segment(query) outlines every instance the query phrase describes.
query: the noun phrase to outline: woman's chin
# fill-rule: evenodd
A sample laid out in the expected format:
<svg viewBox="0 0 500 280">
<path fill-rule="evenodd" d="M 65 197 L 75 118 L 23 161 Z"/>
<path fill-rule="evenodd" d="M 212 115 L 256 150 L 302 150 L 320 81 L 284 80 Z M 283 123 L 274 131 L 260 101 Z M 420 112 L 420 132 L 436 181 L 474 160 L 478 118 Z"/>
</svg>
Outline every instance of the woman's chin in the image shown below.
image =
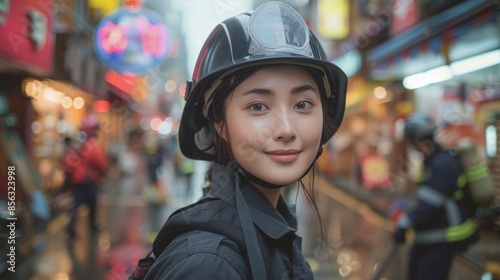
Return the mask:
<svg viewBox="0 0 500 280">
<path fill-rule="evenodd" d="M 274 185 L 283 186 L 283 187 L 295 184 L 300 178 L 296 177 L 298 178 L 289 178 L 278 180 L 264 180 L 267 182 Z"/>
</svg>

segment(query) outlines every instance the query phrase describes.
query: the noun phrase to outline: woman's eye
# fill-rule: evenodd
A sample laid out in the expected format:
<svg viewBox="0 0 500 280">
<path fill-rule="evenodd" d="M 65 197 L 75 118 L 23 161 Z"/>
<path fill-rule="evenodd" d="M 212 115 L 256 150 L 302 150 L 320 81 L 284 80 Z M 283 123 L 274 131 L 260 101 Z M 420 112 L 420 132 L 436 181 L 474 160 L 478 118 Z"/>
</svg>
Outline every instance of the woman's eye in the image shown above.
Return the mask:
<svg viewBox="0 0 500 280">
<path fill-rule="evenodd" d="M 250 104 L 249 108 L 254 111 L 263 111 L 267 109 L 268 109 L 264 104 L 260 103 L 255 103 L 251 105 Z"/>
<path fill-rule="evenodd" d="M 298 109 L 308 109 L 312 107 L 314 105 L 311 102 L 307 101 L 302 101 L 298 103 L 295 107 Z"/>
</svg>

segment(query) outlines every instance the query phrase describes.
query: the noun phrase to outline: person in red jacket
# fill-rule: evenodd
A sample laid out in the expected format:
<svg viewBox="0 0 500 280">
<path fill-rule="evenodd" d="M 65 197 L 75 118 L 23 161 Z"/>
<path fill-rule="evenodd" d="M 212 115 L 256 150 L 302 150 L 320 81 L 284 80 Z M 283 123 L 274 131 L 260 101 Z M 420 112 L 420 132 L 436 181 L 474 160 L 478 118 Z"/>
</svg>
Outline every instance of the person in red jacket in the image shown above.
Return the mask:
<svg viewBox="0 0 500 280">
<path fill-rule="evenodd" d="M 105 151 L 98 140 L 98 134 L 100 130 L 100 125 L 97 116 L 91 114 L 86 117 L 82 125 L 82 132 L 86 134 L 86 139 L 79 149 L 69 149 L 63 159 L 63 165 L 70 175 L 70 180 L 74 199 L 71 211 L 71 219 L 66 230 L 71 238 L 75 236 L 75 227 L 78 209 L 82 204 L 86 204 L 89 208 L 89 216 L 90 230 L 94 233 L 99 229 L 96 220 L 96 210 L 97 194 L 101 179 L 108 167 L 108 159 Z"/>
</svg>

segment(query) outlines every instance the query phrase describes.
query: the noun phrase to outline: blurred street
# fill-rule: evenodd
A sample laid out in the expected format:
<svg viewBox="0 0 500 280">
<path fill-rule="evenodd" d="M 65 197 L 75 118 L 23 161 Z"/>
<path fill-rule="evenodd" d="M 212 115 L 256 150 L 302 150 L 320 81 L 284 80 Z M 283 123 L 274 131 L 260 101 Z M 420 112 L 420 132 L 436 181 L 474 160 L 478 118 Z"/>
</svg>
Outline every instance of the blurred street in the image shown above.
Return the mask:
<svg viewBox="0 0 500 280">
<path fill-rule="evenodd" d="M 107 280 L 124 279 L 128 276 L 139 258 L 146 255 L 157 232 L 170 213 L 194 199 L 186 195 L 186 182 L 176 177 L 173 171 L 165 167 L 161 177 L 169 187 L 169 203 L 164 206 L 148 205 L 144 198 L 144 174 L 137 174 L 133 177 L 124 176 L 103 185 L 99 195 L 98 219 L 101 226 L 100 231 L 94 235 L 90 235 L 86 221 L 88 214 L 85 208 L 81 209 L 75 238 L 69 238 L 65 230 L 68 220 L 67 211 L 63 205 L 47 227 L 42 247 L 19 264 L 15 279 L 63 280 L 92 279 L 103 279 Z M 314 270 L 316 279 L 368 279 L 390 242 L 388 230 L 389 222 L 379 217 L 365 204 L 358 202 L 355 198 L 334 187 L 323 179 L 319 185 L 320 194 L 318 204 L 322 217 L 327 241 L 320 243 L 321 236 L 316 217 L 303 203 L 302 199 L 297 199 L 297 213 L 301 226 L 298 231 L 304 238 L 304 252 Z M 395 275 L 387 279 L 400 279 L 398 275 L 402 270 L 392 268 L 388 275 Z M 290 200 L 294 202 L 295 192 L 291 191 Z M 60 196 L 61 203 L 68 197 Z M 8 273 L 9 280 L 13 274 Z"/>
<path fill-rule="evenodd" d="M 159 230 L 173 211 L 194 202 L 201 196 L 209 163 L 186 158 L 179 150 L 179 127 L 187 98 L 197 83 L 210 88 L 192 72 L 218 63 L 197 63 L 197 58 L 213 53 L 203 46 L 211 31 L 224 19 L 255 9 L 269 0 L 123 0 L 103 1 L 81 0 L 0 0 L 0 187 L 0 280 L 110 280 L 127 279 L 139 259 L 148 253 Z M 295 9 L 324 48 L 325 58 L 343 71 L 348 79 L 345 97 L 335 92 L 330 96 L 341 109 L 334 114 L 344 116 L 334 136 L 323 145 L 323 151 L 316 162 L 315 201 L 321 221 L 301 192 L 287 186 L 283 192 L 289 204 L 294 205 L 299 224 L 298 234 L 303 237 L 303 251 L 317 279 L 360 280 L 405 280 L 408 251 L 414 232 L 408 231 L 406 245 L 393 246 L 394 223 L 416 199 L 418 182 L 424 176 L 423 155 L 405 137 L 405 119 L 414 113 L 426 114 L 437 124 L 434 141 L 454 155 L 463 139 L 472 144 L 477 165 L 460 164 L 464 174 L 479 165 L 484 186 L 491 186 L 488 196 L 493 202 L 477 209 L 475 218 L 481 241 L 454 258 L 450 280 L 500 280 L 500 74 L 500 0 L 280 0 Z M 74 196 L 85 205 L 72 210 Z M 70 228 L 72 217 L 77 217 L 74 233 Z M 97 225 L 91 221 L 95 209 L 97 213 Z M 206 132 L 202 129 L 195 136 L 195 141 Z M 87 149 L 91 137 L 93 148 Z"/>
<path fill-rule="evenodd" d="M 100 188 L 98 200 L 98 222 L 100 226 L 98 233 L 91 234 L 87 222 L 88 210 L 85 206 L 80 208 L 76 230 L 76 237 L 70 238 L 65 230 L 69 219 L 70 194 L 62 194 L 53 201 L 54 213 L 53 219 L 47 225 L 42 243 L 39 249 L 35 250 L 18 266 L 16 273 L 6 273 L 1 275 L 10 279 L 29 279 L 126 279 L 138 259 L 146 255 L 157 232 L 166 220 L 169 214 L 178 208 L 187 204 L 192 198 L 185 195 L 185 183 L 180 180 L 174 181 L 169 169 L 165 166 L 162 180 L 171 184 L 169 189 L 170 199 L 167 205 L 157 206 L 148 204 L 144 195 L 146 180 L 144 161 L 139 161 L 135 174 L 121 174 L 106 181 Z"/>
<path fill-rule="evenodd" d="M 16 273 L 4 273 L 1 279 L 72 280 L 87 279 L 104 280 L 127 279 L 137 260 L 149 252 L 151 243 L 165 220 L 176 209 L 194 200 L 194 196 L 186 196 L 186 181 L 176 176 L 172 166 L 168 164 L 161 168 L 160 176 L 168 188 L 169 197 L 168 204 L 161 206 L 149 205 L 144 198 L 145 174 L 140 172 L 132 176 L 122 176 L 106 182 L 102 187 L 99 195 L 98 220 L 101 227 L 98 233 L 91 235 L 86 222 L 88 211 L 83 207 L 79 212 L 79 218 L 75 238 L 68 237 L 65 229 L 68 219 L 67 197 L 63 195 L 59 197 L 57 213 L 47 226 L 41 245 L 18 265 Z M 316 279 L 348 279 L 353 280 L 370 279 L 387 258 L 379 279 L 404 279 L 405 271 L 406 246 L 398 246 L 388 258 L 386 256 L 391 249 L 392 222 L 384 216 L 388 206 L 398 199 L 409 197 L 411 195 L 391 192 L 368 192 L 360 187 L 351 185 L 348 180 L 339 178 L 327 178 L 320 176 L 318 184 L 317 204 L 323 221 L 324 239 L 322 243 L 319 223 L 312 209 L 304 204 L 304 200 L 293 189 L 289 195 L 289 202 L 297 203 L 296 208 L 299 224 L 299 233 L 304 239 L 304 253 L 313 269 Z M 455 261 L 453 273 L 456 277 L 451 279 L 480 279 L 486 259 L 483 251 L 464 259 Z M 500 250 L 498 240 L 488 244 L 490 253 L 497 257 Z"/>
</svg>

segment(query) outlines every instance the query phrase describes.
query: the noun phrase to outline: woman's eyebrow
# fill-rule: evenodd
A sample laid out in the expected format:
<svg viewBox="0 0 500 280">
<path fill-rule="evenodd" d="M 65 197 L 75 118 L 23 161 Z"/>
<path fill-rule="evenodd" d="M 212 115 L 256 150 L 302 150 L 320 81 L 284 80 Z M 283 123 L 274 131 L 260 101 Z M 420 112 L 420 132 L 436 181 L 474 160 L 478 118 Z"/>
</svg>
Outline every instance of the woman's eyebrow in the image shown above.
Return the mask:
<svg viewBox="0 0 500 280">
<path fill-rule="evenodd" d="M 309 91 L 317 92 L 316 88 L 309 84 L 304 84 L 306 85 L 303 85 L 293 88 L 291 92 L 293 94 L 297 94 L 302 92 Z"/>
<path fill-rule="evenodd" d="M 272 95 L 272 91 L 267 89 L 259 88 L 253 88 L 247 91 L 243 92 L 242 96 L 249 95 L 249 94 L 266 95 Z"/>
<path fill-rule="evenodd" d="M 242 95 L 244 96 L 249 94 L 266 95 L 264 96 L 272 95 L 273 91 L 268 89 L 260 88 L 253 88 L 244 92 Z M 298 86 L 294 88 L 291 90 L 291 94 L 296 94 L 307 91 L 312 91 L 317 92 L 317 91 L 313 86 L 309 84 L 305 84 L 305 85 Z"/>
</svg>

